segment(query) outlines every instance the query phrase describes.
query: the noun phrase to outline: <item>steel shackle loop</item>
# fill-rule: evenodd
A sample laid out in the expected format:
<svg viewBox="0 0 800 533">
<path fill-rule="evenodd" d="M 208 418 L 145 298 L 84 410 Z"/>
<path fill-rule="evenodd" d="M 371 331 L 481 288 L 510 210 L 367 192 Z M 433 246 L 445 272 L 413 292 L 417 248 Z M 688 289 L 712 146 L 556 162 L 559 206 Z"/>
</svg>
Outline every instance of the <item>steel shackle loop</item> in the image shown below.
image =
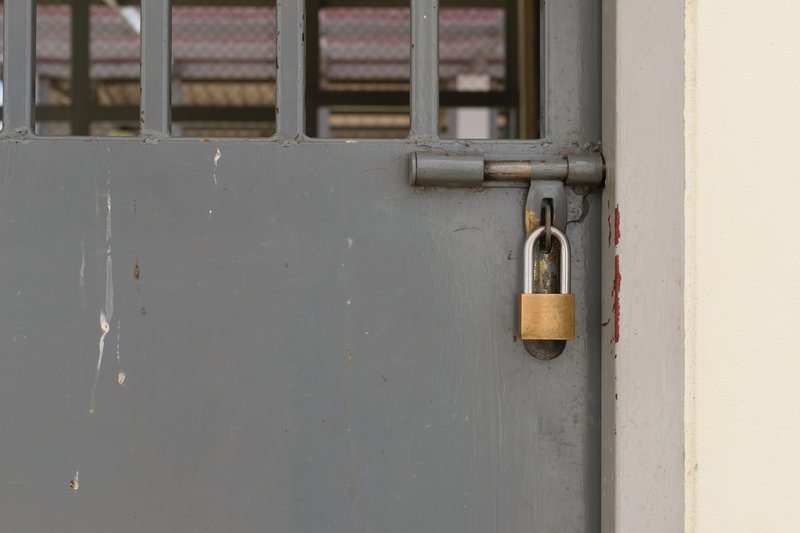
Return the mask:
<svg viewBox="0 0 800 533">
<path fill-rule="evenodd" d="M 556 227 L 551 226 L 551 235 L 557 239 L 560 245 L 560 258 L 559 273 L 560 293 L 565 294 L 570 293 L 570 266 L 571 254 L 569 242 L 565 234 Z M 524 278 L 523 289 L 523 294 L 533 294 L 533 267 L 534 247 L 539 238 L 543 235 L 546 229 L 543 225 L 533 231 L 526 239 L 524 244 L 523 271 Z"/>
</svg>

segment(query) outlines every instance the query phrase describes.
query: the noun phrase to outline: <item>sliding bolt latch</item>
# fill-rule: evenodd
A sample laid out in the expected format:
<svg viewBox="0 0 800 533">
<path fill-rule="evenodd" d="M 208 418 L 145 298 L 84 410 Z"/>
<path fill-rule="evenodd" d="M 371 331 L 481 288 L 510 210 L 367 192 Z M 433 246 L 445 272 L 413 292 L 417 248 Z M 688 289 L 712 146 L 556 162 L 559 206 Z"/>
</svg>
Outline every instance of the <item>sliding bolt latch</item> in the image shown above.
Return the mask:
<svg viewBox="0 0 800 533">
<path fill-rule="evenodd" d="M 569 186 L 593 186 L 601 184 L 604 177 L 604 167 L 602 155 L 598 153 L 583 153 L 560 156 L 544 156 L 520 158 L 510 157 L 501 159 L 488 156 L 421 152 L 411 154 L 409 181 L 412 186 L 469 187 L 482 187 L 487 182 L 506 181 L 504 182 L 549 180 L 560 181 Z"/>
</svg>

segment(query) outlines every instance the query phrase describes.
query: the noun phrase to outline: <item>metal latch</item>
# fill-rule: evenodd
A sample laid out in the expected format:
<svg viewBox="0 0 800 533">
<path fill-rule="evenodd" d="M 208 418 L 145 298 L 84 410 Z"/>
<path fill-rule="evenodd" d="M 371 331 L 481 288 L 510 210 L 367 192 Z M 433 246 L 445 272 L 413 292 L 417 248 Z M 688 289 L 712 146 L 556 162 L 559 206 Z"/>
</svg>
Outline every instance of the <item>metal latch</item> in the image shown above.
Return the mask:
<svg viewBox="0 0 800 533">
<path fill-rule="evenodd" d="M 527 267 L 525 273 L 526 293 L 537 293 L 536 298 L 561 292 L 560 285 L 568 285 L 569 265 L 560 263 L 569 259 L 566 231 L 566 219 L 567 207 L 565 185 L 590 189 L 603 185 L 605 174 L 604 162 L 601 153 L 582 153 L 559 156 L 509 157 L 500 158 L 491 156 L 417 152 L 410 155 L 409 181 L 412 186 L 453 187 L 483 187 L 492 182 L 530 182 L 530 188 L 525 208 L 524 221 L 525 234 L 530 235 L 538 228 L 544 226 L 544 246 L 526 248 L 525 258 Z M 520 323 L 525 349 L 539 360 L 550 360 L 559 356 L 566 347 L 565 335 L 533 338 L 526 338 L 525 331 L 532 325 Z M 563 236 L 562 242 L 550 238 L 553 233 Z M 570 313 L 565 313 L 564 317 L 556 317 L 565 323 Z M 571 317 L 574 328 L 574 313 Z"/>
<path fill-rule="evenodd" d="M 589 187 L 601 184 L 604 177 L 604 165 L 602 155 L 598 153 L 583 153 L 560 156 L 542 156 L 523 158 L 495 158 L 490 156 L 418 152 L 411 155 L 409 174 L 409 181 L 412 186 L 467 187 L 482 187 L 486 182 L 501 181 L 534 181 L 543 180 L 560 181 L 569 186 Z"/>
</svg>

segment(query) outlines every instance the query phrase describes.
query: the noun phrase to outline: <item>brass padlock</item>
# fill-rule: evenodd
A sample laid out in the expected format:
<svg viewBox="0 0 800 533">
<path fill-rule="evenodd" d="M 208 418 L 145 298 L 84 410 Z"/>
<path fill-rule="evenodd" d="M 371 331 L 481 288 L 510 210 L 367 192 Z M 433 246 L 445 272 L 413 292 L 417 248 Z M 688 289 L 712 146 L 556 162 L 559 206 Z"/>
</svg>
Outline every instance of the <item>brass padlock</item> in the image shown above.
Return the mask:
<svg viewBox="0 0 800 533">
<path fill-rule="evenodd" d="M 526 340 L 570 340 L 575 338 L 575 324 L 574 295 L 570 293 L 570 262 L 571 256 L 569 244 L 566 235 L 555 227 L 550 228 L 551 234 L 560 243 L 560 259 L 559 272 L 560 294 L 533 294 L 533 271 L 534 249 L 537 242 L 546 231 L 546 227 L 538 227 L 527 237 L 524 247 L 524 276 L 523 293 L 520 298 L 520 315 L 521 339 Z"/>
</svg>

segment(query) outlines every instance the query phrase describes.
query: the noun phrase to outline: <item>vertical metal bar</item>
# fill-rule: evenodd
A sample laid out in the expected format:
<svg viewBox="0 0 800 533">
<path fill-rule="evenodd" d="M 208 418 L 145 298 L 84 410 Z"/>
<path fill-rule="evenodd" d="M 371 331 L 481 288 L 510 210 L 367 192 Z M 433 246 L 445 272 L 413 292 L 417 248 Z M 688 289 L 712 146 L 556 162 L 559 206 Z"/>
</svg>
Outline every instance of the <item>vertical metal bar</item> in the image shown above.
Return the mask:
<svg viewBox="0 0 800 533">
<path fill-rule="evenodd" d="M 505 40 L 504 44 L 505 54 L 505 97 L 509 122 L 514 122 L 511 120 L 516 107 L 518 110 L 520 87 L 518 79 L 519 69 L 518 22 L 518 0 L 506 0 L 504 14 Z M 516 128 L 512 130 L 508 124 L 506 129 L 510 138 L 516 138 L 520 136 L 520 132 Z M 496 136 L 496 131 L 492 131 L 492 137 Z"/>
<path fill-rule="evenodd" d="M 439 120 L 439 40 L 438 36 L 439 24 L 439 0 L 412 0 L 411 9 L 411 51 L 412 55 L 411 90 L 411 135 L 415 137 L 437 137 Z"/>
<path fill-rule="evenodd" d="M 71 67 L 71 81 L 72 135 L 88 135 L 90 127 L 89 107 L 90 103 L 90 11 L 89 0 L 73 0 L 72 4 L 71 23 L 72 62 Z"/>
<path fill-rule="evenodd" d="M 277 64 L 277 95 L 276 120 L 278 137 L 291 138 L 304 134 L 305 126 L 305 4 L 304 0 L 277 0 L 278 41 Z"/>
<path fill-rule="evenodd" d="M 600 22 L 600 2 L 585 0 L 543 0 L 541 14 L 542 75 L 543 107 L 542 121 L 543 137 L 553 141 L 574 143 L 597 142 L 600 138 L 600 71 L 601 57 Z"/>
<path fill-rule="evenodd" d="M 306 81 L 307 85 L 306 96 L 306 133 L 310 136 L 321 136 L 318 132 L 318 94 L 320 90 L 320 31 L 319 27 L 320 9 L 320 0 L 306 0 L 306 29 L 305 33 L 306 55 Z"/>
<path fill-rule="evenodd" d="M 519 48 L 517 69 L 520 71 L 517 79 L 518 87 L 519 117 L 519 132 L 520 138 L 531 139 L 540 137 L 540 103 L 541 97 L 540 56 L 541 52 L 540 33 L 540 1 L 517 0 L 517 14 L 516 18 L 518 29 L 517 41 L 511 45 Z"/>
<path fill-rule="evenodd" d="M 8 134 L 34 132 L 35 79 L 34 75 L 35 59 L 35 0 L 13 0 L 6 3 L 4 11 L 4 99 L 3 116 L 4 124 L 3 133 Z"/>
<path fill-rule="evenodd" d="M 165 136 L 170 135 L 171 119 L 171 0 L 142 0 L 141 15 L 141 108 L 140 117 L 142 134 Z"/>
</svg>

